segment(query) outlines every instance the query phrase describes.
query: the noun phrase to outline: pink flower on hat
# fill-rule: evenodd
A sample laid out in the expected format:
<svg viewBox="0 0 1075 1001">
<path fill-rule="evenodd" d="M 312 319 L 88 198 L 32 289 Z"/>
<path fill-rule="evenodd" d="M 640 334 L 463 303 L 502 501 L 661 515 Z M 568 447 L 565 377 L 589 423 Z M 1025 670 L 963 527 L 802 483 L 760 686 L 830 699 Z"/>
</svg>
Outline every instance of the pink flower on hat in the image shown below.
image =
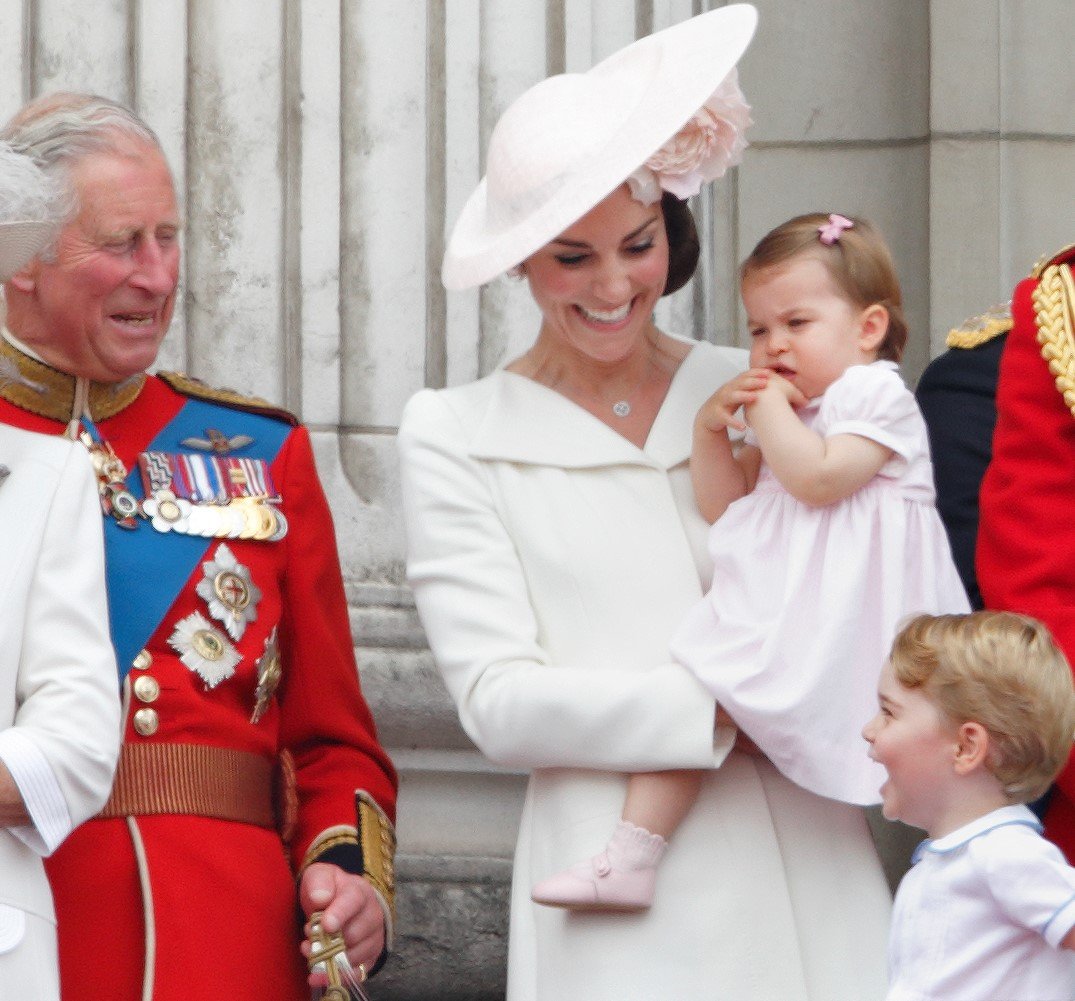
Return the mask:
<svg viewBox="0 0 1075 1001">
<path fill-rule="evenodd" d="M 748 144 L 744 136 L 745 129 L 753 124 L 749 107 L 738 84 L 736 71 L 734 67 L 714 93 L 680 130 L 628 177 L 627 181 L 635 198 L 644 204 L 650 204 L 658 200 L 663 189 L 683 200 L 697 194 L 702 184 L 720 178 L 728 168 L 741 162 L 743 153 Z"/>
</svg>

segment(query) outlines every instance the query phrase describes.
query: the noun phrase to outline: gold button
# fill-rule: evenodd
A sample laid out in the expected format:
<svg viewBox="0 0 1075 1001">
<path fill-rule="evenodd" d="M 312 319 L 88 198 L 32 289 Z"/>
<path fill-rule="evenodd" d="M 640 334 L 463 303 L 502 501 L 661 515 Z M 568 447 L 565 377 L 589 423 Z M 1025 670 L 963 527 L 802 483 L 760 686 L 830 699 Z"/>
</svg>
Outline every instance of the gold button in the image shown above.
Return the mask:
<svg viewBox="0 0 1075 1001">
<path fill-rule="evenodd" d="M 134 693 L 138 700 L 145 703 L 152 703 L 159 697 L 160 691 L 160 685 L 152 675 L 142 674 L 135 679 L 133 687 Z"/>
<path fill-rule="evenodd" d="M 133 668 L 137 670 L 146 670 L 152 665 L 153 659 L 151 654 L 146 649 L 142 649 L 135 657 L 132 664 Z"/>
<path fill-rule="evenodd" d="M 157 711 L 151 708 L 142 708 L 135 712 L 133 718 L 133 725 L 136 732 L 142 736 L 150 736 L 157 732 L 159 725 L 159 717 Z"/>
</svg>

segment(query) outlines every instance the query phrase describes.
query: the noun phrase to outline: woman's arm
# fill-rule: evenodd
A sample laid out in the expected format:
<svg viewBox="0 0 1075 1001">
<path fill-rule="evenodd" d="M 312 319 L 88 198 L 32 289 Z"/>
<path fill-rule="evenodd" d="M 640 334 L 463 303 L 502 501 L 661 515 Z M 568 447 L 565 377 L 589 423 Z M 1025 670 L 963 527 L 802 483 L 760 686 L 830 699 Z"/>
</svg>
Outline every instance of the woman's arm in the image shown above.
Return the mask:
<svg viewBox="0 0 1075 1001">
<path fill-rule="evenodd" d="M 430 646 L 468 735 L 490 760 L 522 767 L 575 767 L 622 771 L 712 767 L 724 757 L 735 733 L 721 729 L 718 748 L 714 747 L 714 700 L 685 669 L 669 661 L 645 670 L 625 670 L 622 664 L 554 664 L 539 641 L 537 621 L 517 549 L 497 511 L 486 468 L 467 454 L 467 437 L 457 415 L 438 393 L 424 392 L 408 403 L 399 433 L 403 506 L 408 544 L 408 575 Z"/>
<path fill-rule="evenodd" d="M 787 491 L 800 501 L 815 506 L 824 506 L 845 498 L 869 482 L 892 456 L 893 450 L 873 440 L 854 434 L 838 434 L 825 438 L 804 425 L 792 408 L 790 397 L 799 393 L 786 380 L 774 374 L 768 385 L 746 409 L 748 419 L 758 439 L 766 463 Z"/>
</svg>

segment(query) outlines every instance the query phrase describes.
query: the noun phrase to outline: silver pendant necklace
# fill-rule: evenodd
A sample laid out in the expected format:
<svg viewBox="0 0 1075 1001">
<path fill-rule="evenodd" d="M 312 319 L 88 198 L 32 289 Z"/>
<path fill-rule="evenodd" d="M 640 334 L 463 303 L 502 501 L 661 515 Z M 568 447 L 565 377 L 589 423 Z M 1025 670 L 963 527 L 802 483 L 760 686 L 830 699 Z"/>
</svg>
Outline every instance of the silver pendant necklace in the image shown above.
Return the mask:
<svg viewBox="0 0 1075 1001">
<path fill-rule="evenodd" d="M 630 388 L 625 396 L 615 401 L 612 405 L 612 411 L 614 415 L 622 419 L 629 417 L 632 412 L 632 405 L 628 397 L 638 392 L 645 382 L 649 374 L 650 368 L 650 364 L 647 360 L 642 376 L 634 386 Z"/>
</svg>

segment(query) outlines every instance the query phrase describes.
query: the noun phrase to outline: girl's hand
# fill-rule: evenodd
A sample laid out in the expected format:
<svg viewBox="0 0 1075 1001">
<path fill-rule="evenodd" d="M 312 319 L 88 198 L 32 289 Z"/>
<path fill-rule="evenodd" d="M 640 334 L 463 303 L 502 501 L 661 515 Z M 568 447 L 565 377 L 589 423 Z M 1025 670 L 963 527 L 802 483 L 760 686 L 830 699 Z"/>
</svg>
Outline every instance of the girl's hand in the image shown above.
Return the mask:
<svg viewBox="0 0 1075 1001">
<path fill-rule="evenodd" d="M 766 370 L 769 378 L 765 388 L 769 393 L 783 397 L 791 407 L 796 408 L 804 406 L 808 401 L 807 397 L 786 378 L 772 371 Z"/>
<path fill-rule="evenodd" d="M 728 427 L 743 431 L 746 426 L 743 420 L 735 415 L 740 408 L 755 402 L 768 383 L 775 377 L 774 373 L 767 369 L 756 368 L 745 371 L 721 387 L 703 404 L 696 419 L 697 426 L 716 433 Z"/>
</svg>

